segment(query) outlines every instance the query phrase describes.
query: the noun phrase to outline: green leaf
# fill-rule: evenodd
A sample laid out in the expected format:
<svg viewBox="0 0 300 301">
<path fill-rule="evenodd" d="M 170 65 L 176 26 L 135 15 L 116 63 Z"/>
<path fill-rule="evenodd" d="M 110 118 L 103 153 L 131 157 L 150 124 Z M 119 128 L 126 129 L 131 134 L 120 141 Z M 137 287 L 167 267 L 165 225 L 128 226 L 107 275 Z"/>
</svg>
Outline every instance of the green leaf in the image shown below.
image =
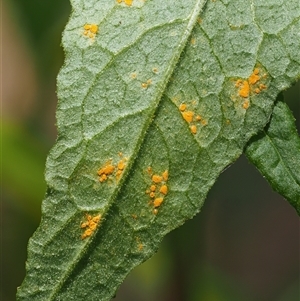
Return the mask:
<svg viewBox="0 0 300 301">
<path fill-rule="evenodd" d="M 207 193 L 221 172 L 241 154 L 248 140 L 266 125 L 272 112 L 274 100 L 279 92 L 290 85 L 300 74 L 300 51 L 295 45 L 299 39 L 299 0 L 267 4 L 263 1 L 246 2 L 241 0 L 223 1 L 208 1 L 202 14 L 198 17 L 205 1 L 146 1 L 138 0 L 128 1 L 72 0 L 73 12 L 63 36 L 66 60 L 58 78 L 59 104 L 57 110 L 58 139 L 47 160 L 46 175 L 48 190 L 42 207 L 43 213 L 41 225 L 29 242 L 26 279 L 18 292 L 18 300 L 110 300 L 130 270 L 153 255 L 165 235 L 199 212 Z M 283 23 L 270 22 L 283 14 Z"/>
<path fill-rule="evenodd" d="M 245 150 L 245 153 L 248 158 L 259 170 L 270 183 L 273 188 L 288 200 L 298 213 L 300 216 L 300 140 L 295 125 L 293 116 L 287 105 L 279 100 L 274 108 L 272 117 L 270 122 L 264 131 L 250 140 Z"/>
</svg>

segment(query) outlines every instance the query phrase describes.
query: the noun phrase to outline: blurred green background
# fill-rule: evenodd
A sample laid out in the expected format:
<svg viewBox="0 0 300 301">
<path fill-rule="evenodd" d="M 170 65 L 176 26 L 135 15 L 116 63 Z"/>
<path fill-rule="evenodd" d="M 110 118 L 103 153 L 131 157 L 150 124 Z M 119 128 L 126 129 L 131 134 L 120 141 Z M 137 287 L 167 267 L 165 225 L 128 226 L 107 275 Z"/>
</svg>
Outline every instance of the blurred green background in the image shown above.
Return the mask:
<svg viewBox="0 0 300 301">
<path fill-rule="evenodd" d="M 165 238 L 158 253 L 150 260 L 133 271 L 119 289 L 115 301 L 123 301 L 199 301 L 296 301 L 300 299 L 299 288 L 299 220 L 295 210 L 281 197 L 273 191 L 254 167 L 243 157 L 223 173 L 209 194 L 201 213 Z M 38 225 L 40 218 L 40 206 L 45 190 L 45 186 L 43 173 L 46 155 L 56 138 L 55 117 L 56 97 L 55 92 L 56 76 L 63 61 L 63 54 L 60 44 L 61 33 L 70 13 L 69 0 L 2 0 L 1 31 L 2 67 L 1 81 L 2 123 L 1 200 L 1 277 L 0 300 L 7 301 L 15 300 L 16 287 L 20 285 L 25 274 L 25 265 L 27 241 Z M 285 92 L 286 99 L 293 111 L 298 123 L 298 132 L 300 127 L 300 82 Z"/>
</svg>

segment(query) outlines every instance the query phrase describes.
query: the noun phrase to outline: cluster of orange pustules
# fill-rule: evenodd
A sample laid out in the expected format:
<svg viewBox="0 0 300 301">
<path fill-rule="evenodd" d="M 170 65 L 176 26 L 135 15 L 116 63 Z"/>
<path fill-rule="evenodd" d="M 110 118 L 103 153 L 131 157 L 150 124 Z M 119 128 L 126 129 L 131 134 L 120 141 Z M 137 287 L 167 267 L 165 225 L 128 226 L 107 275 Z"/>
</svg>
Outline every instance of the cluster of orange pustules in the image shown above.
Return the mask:
<svg viewBox="0 0 300 301">
<path fill-rule="evenodd" d="M 117 0 L 117 3 L 121 4 L 123 1 L 127 6 L 131 6 L 133 2 L 133 0 Z"/>
<path fill-rule="evenodd" d="M 151 177 L 152 182 L 150 186 L 146 191 L 147 195 L 148 193 L 151 199 L 150 203 L 152 204 L 154 208 L 153 213 L 156 214 L 158 213 L 158 209 L 164 201 L 164 197 L 167 195 L 168 191 L 167 183 L 168 177 L 168 172 L 166 169 L 161 175 L 155 174 L 154 173 Z"/>
<path fill-rule="evenodd" d="M 112 162 L 112 160 L 108 162 L 102 167 L 97 171 L 98 177 L 99 175 L 99 180 L 101 183 L 106 181 L 110 178 L 114 177 L 118 180 L 123 172 L 125 168 L 127 159 L 122 157 L 118 163 L 114 165 Z"/>
<path fill-rule="evenodd" d="M 246 99 L 243 104 L 244 109 L 246 109 L 249 107 L 250 103 L 248 99 L 250 94 L 252 91 L 257 94 L 258 94 L 263 90 L 267 88 L 265 84 L 261 83 L 261 77 L 266 78 L 267 75 L 265 74 L 261 76 L 259 68 L 255 68 L 252 73 L 247 80 L 240 80 L 242 79 L 237 80 L 235 86 L 240 89 L 239 90 L 238 92 L 240 96 Z"/>
<path fill-rule="evenodd" d="M 181 103 L 179 107 L 179 109 L 181 112 L 182 116 L 186 122 L 190 125 L 190 131 L 194 134 L 198 133 L 197 132 L 197 126 L 199 123 L 203 126 L 207 125 L 207 121 L 201 117 L 202 116 L 196 114 L 192 111 L 191 110 L 187 110 L 187 106 L 185 103 Z"/>
<path fill-rule="evenodd" d="M 101 215 L 100 214 L 98 215 L 93 217 L 90 215 L 86 215 L 86 221 L 81 224 L 81 228 L 85 230 L 81 237 L 83 239 L 84 239 L 92 235 L 96 229 L 101 219 Z"/>
<path fill-rule="evenodd" d="M 83 34 L 88 37 L 92 39 L 95 38 L 96 35 L 98 31 L 98 25 L 94 24 L 85 24 L 84 26 L 84 30 Z"/>
<path fill-rule="evenodd" d="M 141 84 L 142 88 L 146 89 L 146 88 L 150 87 L 148 86 L 152 84 L 152 80 L 150 79 L 148 79 L 147 82 L 144 82 Z"/>
</svg>

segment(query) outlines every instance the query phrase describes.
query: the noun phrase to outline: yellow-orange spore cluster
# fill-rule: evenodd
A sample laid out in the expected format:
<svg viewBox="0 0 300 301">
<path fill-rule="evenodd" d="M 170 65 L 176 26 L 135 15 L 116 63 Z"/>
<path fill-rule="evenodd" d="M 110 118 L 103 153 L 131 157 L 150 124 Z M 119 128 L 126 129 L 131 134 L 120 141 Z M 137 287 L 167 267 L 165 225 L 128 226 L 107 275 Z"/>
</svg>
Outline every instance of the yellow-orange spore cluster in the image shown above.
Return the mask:
<svg viewBox="0 0 300 301">
<path fill-rule="evenodd" d="M 141 84 L 142 88 L 146 89 L 152 84 L 152 80 L 150 79 L 148 79 L 147 82 L 144 82 Z"/>
<path fill-rule="evenodd" d="M 248 98 L 250 93 L 250 88 L 249 84 L 247 80 L 241 81 L 243 80 L 238 80 L 236 83 L 236 87 L 239 87 L 239 96 L 243 97 L 244 98 Z"/>
<path fill-rule="evenodd" d="M 94 24 L 85 24 L 84 26 L 84 30 L 83 34 L 88 37 L 92 39 L 94 39 L 98 31 L 98 25 Z"/>
<path fill-rule="evenodd" d="M 139 237 L 136 237 L 136 239 L 138 251 L 141 251 L 139 252 L 143 251 L 144 246 Z"/>
<path fill-rule="evenodd" d="M 127 159 L 122 157 L 124 156 L 120 153 L 120 160 L 115 164 L 114 165 L 112 159 L 105 163 L 105 165 L 100 168 L 97 172 L 99 181 L 102 183 L 108 180 L 109 179 L 116 178 L 118 181 L 121 176 L 126 166 Z"/>
<path fill-rule="evenodd" d="M 167 181 L 168 179 L 168 170 L 166 170 L 161 174 L 153 174 L 152 172 L 152 168 L 148 167 L 147 171 L 150 175 L 151 179 L 151 183 L 150 187 L 146 191 L 147 194 L 149 194 L 151 201 L 150 199 L 150 204 L 154 207 L 153 211 L 154 215 L 158 213 L 158 209 L 164 201 L 164 197 L 167 195 L 168 191 Z"/>
<path fill-rule="evenodd" d="M 90 215 L 86 215 L 86 221 L 82 223 L 81 224 L 81 228 L 85 230 L 81 237 L 83 239 L 84 239 L 92 235 L 96 229 L 101 219 L 101 215 L 100 214 L 96 216 L 94 216 L 94 217 Z"/>
<path fill-rule="evenodd" d="M 202 126 L 206 126 L 207 124 L 207 120 L 203 119 L 200 115 L 196 114 L 195 113 L 195 112 L 191 110 L 187 110 L 187 104 L 183 103 L 182 102 L 179 106 L 179 109 L 185 121 L 190 125 L 190 129 L 191 133 L 196 134 L 197 132 L 197 127 L 200 123 Z"/>
<path fill-rule="evenodd" d="M 261 79 L 266 77 L 266 73 L 262 76 L 260 75 L 261 71 L 259 68 L 255 68 L 252 73 L 247 80 L 243 80 L 239 79 L 236 81 L 235 86 L 239 89 L 238 92 L 239 96 L 245 99 L 245 100 L 242 105 L 244 109 L 248 109 L 250 105 L 249 97 L 251 93 L 255 93 L 258 94 L 263 90 L 267 88 L 266 85 L 261 83 Z"/>
<path fill-rule="evenodd" d="M 126 4 L 128 6 L 132 6 L 133 0 L 117 0 L 117 3 L 121 4 L 122 2 Z"/>
</svg>

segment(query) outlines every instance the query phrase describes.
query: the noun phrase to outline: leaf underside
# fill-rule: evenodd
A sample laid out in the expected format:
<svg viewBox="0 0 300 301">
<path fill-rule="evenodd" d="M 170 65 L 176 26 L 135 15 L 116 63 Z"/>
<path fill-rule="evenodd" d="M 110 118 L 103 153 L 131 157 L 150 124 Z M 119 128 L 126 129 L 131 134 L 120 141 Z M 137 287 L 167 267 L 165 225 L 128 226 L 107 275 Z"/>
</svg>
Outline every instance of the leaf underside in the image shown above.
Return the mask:
<svg viewBox="0 0 300 301">
<path fill-rule="evenodd" d="M 153 255 L 165 235 L 195 215 L 200 209 L 209 190 L 223 169 L 239 157 L 249 139 L 264 128 L 270 117 L 277 94 L 295 82 L 300 75 L 300 9 L 298 0 L 286 1 L 239 0 L 207 1 L 196 0 L 180 1 L 142 1 L 72 0 L 73 11 L 63 35 L 63 44 L 66 55 L 65 63 L 58 77 L 58 103 L 57 114 L 58 140 L 48 156 L 46 167 L 47 194 L 42 206 L 42 222 L 30 241 L 28 249 L 27 275 L 18 293 L 18 300 L 110 300 L 130 270 Z"/>
</svg>

